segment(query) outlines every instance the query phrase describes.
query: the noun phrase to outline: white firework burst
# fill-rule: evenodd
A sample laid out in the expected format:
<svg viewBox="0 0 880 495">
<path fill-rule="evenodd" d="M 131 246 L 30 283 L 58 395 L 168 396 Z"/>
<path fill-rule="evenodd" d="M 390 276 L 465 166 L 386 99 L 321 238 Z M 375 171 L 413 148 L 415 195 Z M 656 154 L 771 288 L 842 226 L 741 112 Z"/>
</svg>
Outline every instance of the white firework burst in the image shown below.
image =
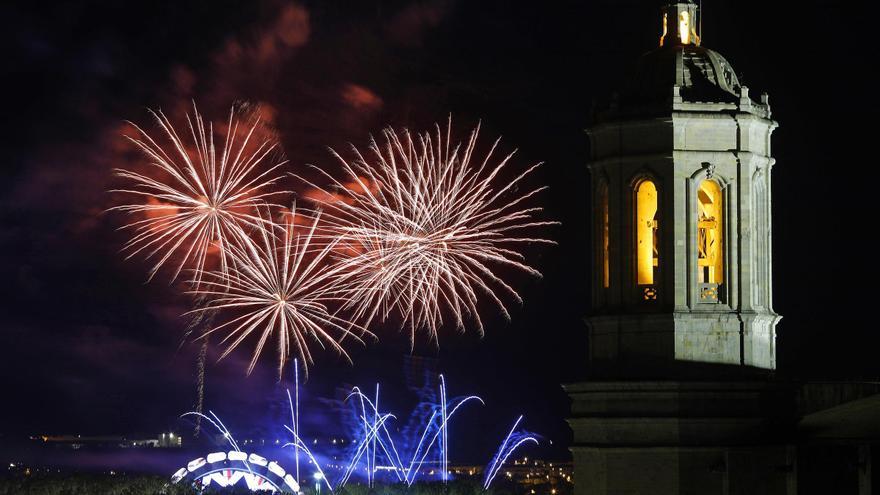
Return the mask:
<svg viewBox="0 0 880 495">
<path fill-rule="evenodd" d="M 409 327 L 412 346 L 418 329 L 426 329 L 430 339 L 435 340 L 445 318 L 452 320 L 459 331 L 464 331 L 468 319 L 482 335 L 484 330 L 478 309 L 481 294 L 510 318 L 504 299 L 522 300 L 516 290 L 504 280 L 502 272 L 511 269 L 540 277 L 539 272 L 528 264 L 518 248 L 525 244 L 554 242 L 538 236 L 527 236 L 520 233 L 557 224 L 536 218 L 542 208 L 523 204 L 546 187 L 538 187 L 523 193 L 518 191 L 522 181 L 541 164 L 535 164 L 512 178 L 502 178 L 502 172 L 515 152 L 493 163 L 499 140 L 495 141 L 488 153 L 475 164 L 474 155 L 480 126 L 472 131 L 466 144 L 451 145 L 451 120 L 444 134 L 438 124 L 435 132 L 415 136 L 408 131 L 399 132 L 386 128 L 382 146 L 372 139 L 367 157 L 354 148 L 355 160 L 349 161 L 334 153 L 341 162 L 345 178 L 340 180 L 324 172 L 334 186 L 328 190 L 300 177 L 320 192 L 314 200 L 325 209 L 326 237 L 337 239 L 339 250 L 351 253 L 342 263 L 350 293 L 348 306 L 356 317 L 368 323 L 376 318 L 383 320 L 396 313 L 402 320 L 402 327 Z"/>
<path fill-rule="evenodd" d="M 328 256 L 335 247 L 336 242 L 316 243 L 314 235 L 321 215 L 317 212 L 307 226 L 296 225 L 297 213 L 295 207 L 283 225 L 271 224 L 269 214 L 259 214 L 261 223 L 269 227 L 257 230 L 254 237 L 244 237 L 228 246 L 228 255 L 236 269 L 226 274 L 215 271 L 204 273 L 200 287 L 194 292 L 207 301 L 204 306 L 197 308 L 192 312 L 214 311 L 228 316 L 227 321 L 206 331 L 203 336 L 224 330 L 227 334 L 220 344 L 228 344 L 220 359 L 225 357 L 252 335 L 258 340 L 246 373 L 251 373 L 269 338 L 276 336 L 279 361 L 279 376 L 293 351 L 306 368 L 313 360 L 309 344 L 332 349 L 351 361 L 341 343 L 349 337 L 363 344 L 361 336 L 373 334 L 339 314 L 338 307 L 345 305 L 348 291 L 341 285 L 341 266 L 332 264 Z"/>
<path fill-rule="evenodd" d="M 172 283 L 187 266 L 199 274 L 204 272 L 209 254 L 216 247 L 221 273 L 229 273 L 228 245 L 236 239 L 247 237 L 247 231 L 264 227 L 261 218 L 255 214 L 256 207 L 272 196 L 287 192 L 268 190 L 280 177 L 279 169 L 286 161 L 265 164 L 278 146 L 269 139 L 252 144 L 260 120 L 254 119 L 249 128 L 240 127 L 233 108 L 230 112 L 222 151 L 215 148 L 213 123 L 206 124 L 194 105 L 192 117 L 187 115 L 186 121 L 191 142 L 186 142 L 162 112 L 151 112 L 170 146 L 167 150 L 145 131 L 132 123 L 140 136 L 127 138 L 150 159 L 148 170 L 144 172 L 122 169 L 115 170 L 118 176 L 131 182 L 132 186 L 112 191 L 134 195 L 140 201 L 110 208 L 139 217 L 121 228 L 133 230 L 133 235 L 123 247 L 128 259 L 142 252 L 146 259 L 155 261 L 149 273 L 149 280 L 171 259 L 174 266 L 171 278 Z"/>
</svg>

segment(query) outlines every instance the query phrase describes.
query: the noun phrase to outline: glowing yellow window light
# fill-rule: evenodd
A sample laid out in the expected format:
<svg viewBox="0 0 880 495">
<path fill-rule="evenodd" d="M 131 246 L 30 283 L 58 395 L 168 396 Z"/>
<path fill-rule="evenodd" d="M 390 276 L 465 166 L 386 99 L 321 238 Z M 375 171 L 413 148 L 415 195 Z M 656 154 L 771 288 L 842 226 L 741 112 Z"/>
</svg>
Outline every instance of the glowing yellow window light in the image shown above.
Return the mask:
<svg viewBox="0 0 880 495">
<path fill-rule="evenodd" d="M 660 39 L 660 46 L 663 46 L 665 39 L 666 36 L 668 32 L 668 17 L 666 13 L 664 13 L 662 19 L 662 33 Z"/>
<path fill-rule="evenodd" d="M 601 241 L 602 273 L 603 288 L 610 288 L 610 220 L 608 198 L 608 188 L 607 184 L 603 182 L 600 186 L 599 195 L 600 206 L 599 219 L 601 223 Z"/>
<path fill-rule="evenodd" d="M 659 267 L 658 229 L 659 229 L 657 188 L 651 180 L 645 180 L 639 184 L 636 193 L 637 276 L 637 284 L 642 285 L 650 285 L 655 283 L 655 272 Z"/>
<path fill-rule="evenodd" d="M 690 44 L 690 17 L 689 12 L 685 11 L 680 13 L 679 20 L 679 35 L 680 39 L 683 44 Z"/>
<path fill-rule="evenodd" d="M 719 284 L 723 282 L 723 199 L 721 187 L 715 180 L 704 180 L 699 187 L 697 192 L 698 206 L 698 283 L 710 283 Z"/>
</svg>

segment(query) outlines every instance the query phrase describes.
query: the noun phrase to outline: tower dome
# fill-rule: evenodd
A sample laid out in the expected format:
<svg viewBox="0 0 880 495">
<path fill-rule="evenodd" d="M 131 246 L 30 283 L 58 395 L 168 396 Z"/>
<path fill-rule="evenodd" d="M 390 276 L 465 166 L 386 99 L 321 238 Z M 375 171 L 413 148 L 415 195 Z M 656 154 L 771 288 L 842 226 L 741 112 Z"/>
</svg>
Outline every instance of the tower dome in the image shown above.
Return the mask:
<svg viewBox="0 0 880 495">
<path fill-rule="evenodd" d="M 686 101 L 697 102 L 732 103 L 739 100 L 741 87 L 738 78 L 729 62 L 719 52 L 694 44 L 668 43 L 640 57 L 635 66 L 634 72 L 621 96 L 627 103 L 642 104 L 666 100 L 672 95 L 672 88 L 678 87 L 680 96 Z"/>
<path fill-rule="evenodd" d="M 781 316 L 773 309 L 772 170 L 771 136 L 778 124 L 770 118 L 769 96 L 754 102 L 723 56 L 701 46 L 698 5 L 680 0 L 665 4 L 658 47 L 638 59 L 622 88 L 606 108 L 598 107 L 587 132 L 589 141 L 592 259 L 591 311 L 585 320 L 588 336 L 586 351 L 591 380 L 565 387 L 572 400 L 572 446 L 576 495 L 664 494 L 790 493 L 794 477 L 777 466 L 794 464 L 796 451 L 782 436 L 794 431 L 790 389 L 769 379 L 776 367 L 776 328 Z"/>
<path fill-rule="evenodd" d="M 691 1 L 679 1 L 666 4 L 662 9 L 659 47 L 641 56 L 633 66 L 620 92 L 606 109 L 600 109 L 596 116 L 599 121 L 611 119 L 667 114 L 671 110 L 698 110 L 697 105 L 708 104 L 728 110 L 738 110 L 769 118 L 770 110 L 765 100 L 754 102 L 749 98 L 748 89 L 741 84 L 731 64 L 719 53 L 701 45 L 700 11 L 697 5 Z"/>
</svg>

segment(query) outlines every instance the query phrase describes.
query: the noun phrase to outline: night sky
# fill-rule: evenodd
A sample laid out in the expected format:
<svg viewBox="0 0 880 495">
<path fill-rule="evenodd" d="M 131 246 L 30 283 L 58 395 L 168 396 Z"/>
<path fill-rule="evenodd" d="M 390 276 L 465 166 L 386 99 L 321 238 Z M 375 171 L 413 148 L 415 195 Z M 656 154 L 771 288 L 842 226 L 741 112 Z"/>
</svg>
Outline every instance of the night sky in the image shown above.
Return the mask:
<svg viewBox="0 0 880 495">
<path fill-rule="evenodd" d="M 242 2 L 222 0 L 209 2 L 27 2 L 1 6 L 4 97 L 0 194 L 0 372 L 3 381 L 0 438 L 6 445 L 37 433 L 127 434 L 184 428 L 176 417 L 194 406 L 197 344 L 182 341 L 190 300 L 163 275 L 146 284 L 147 263 L 121 256 L 123 218 L 103 211 L 112 205 L 113 168 L 140 160 L 122 138 L 126 119 L 150 127 L 148 108 L 161 108 L 175 118 L 195 101 L 209 119 L 223 119 L 234 102 L 255 104 L 278 132 L 292 171 L 310 164 L 335 169 L 327 147 L 363 146 L 386 125 L 423 130 L 451 114 L 460 137 L 481 119 L 484 141 L 502 135 L 504 150 L 518 149 L 515 167 L 547 162 L 532 182 L 551 186 L 537 201 L 563 226 L 545 232 L 560 245 L 528 251 L 544 278 L 512 277 L 526 302 L 512 305 L 512 322 L 485 308 L 486 338 L 444 330 L 439 350 L 422 339 L 412 355 L 436 358 L 436 370 L 446 373 L 453 394 L 480 393 L 489 404 L 461 425 L 462 433 L 491 438 L 460 456 L 482 456 L 520 412 L 526 415 L 527 427 L 554 441 L 547 455 L 564 456 L 569 434 L 564 422 L 569 403 L 558 384 L 587 378 L 584 315 L 589 313 L 588 141 L 583 129 L 589 125 L 592 107 L 618 87 L 630 63 L 657 44 L 660 2 L 611 0 L 540 2 L 426 0 L 419 2 Z M 773 192 L 775 308 L 784 318 L 779 326 L 779 376 L 808 379 L 877 379 L 880 375 L 875 322 L 869 317 L 878 295 L 874 279 L 876 206 L 875 159 L 870 152 L 876 93 L 868 74 L 875 63 L 859 2 L 797 2 L 704 2 L 703 43 L 727 57 L 755 98 L 766 90 L 780 127 L 774 134 Z M 388 400 L 404 410 L 409 400 L 401 376 L 409 350 L 407 336 L 380 327 L 382 343 L 352 349 L 354 367 L 332 356 L 320 356 L 307 387 L 310 400 L 333 396 L 336 385 L 385 383 Z M 209 360 L 206 405 L 244 429 L 264 419 L 280 396 L 272 355 L 266 355 L 252 377 L 243 376 L 250 350 L 246 347 L 224 361 Z"/>
</svg>

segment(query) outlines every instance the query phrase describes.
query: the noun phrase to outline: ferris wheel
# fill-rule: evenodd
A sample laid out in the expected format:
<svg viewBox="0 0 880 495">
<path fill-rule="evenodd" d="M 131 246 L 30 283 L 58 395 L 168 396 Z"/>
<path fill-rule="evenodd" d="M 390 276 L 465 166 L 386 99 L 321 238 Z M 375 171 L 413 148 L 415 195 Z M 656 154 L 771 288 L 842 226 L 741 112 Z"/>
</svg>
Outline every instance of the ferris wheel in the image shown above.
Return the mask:
<svg viewBox="0 0 880 495">
<path fill-rule="evenodd" d="M 295 478 L 276 462 L 256 454 L 234 450 L 227 452 L 216 452 L 194 459 L 174 473 L 171 480 L 172 484 L 189 483 L 201 489 L 208 488 L 247 488 L 255 492 L 299 494 L 301 489 Z"/>
</svg>

